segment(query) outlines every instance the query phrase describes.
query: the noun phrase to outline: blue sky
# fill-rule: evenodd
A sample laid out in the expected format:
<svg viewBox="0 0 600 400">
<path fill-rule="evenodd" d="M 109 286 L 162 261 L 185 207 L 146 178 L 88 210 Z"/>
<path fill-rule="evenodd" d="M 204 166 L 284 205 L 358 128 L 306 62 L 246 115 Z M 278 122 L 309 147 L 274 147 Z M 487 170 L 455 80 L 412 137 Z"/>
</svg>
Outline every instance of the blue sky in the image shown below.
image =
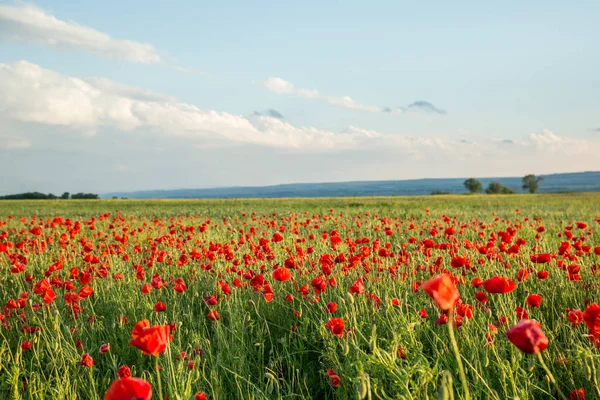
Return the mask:
<svg viewBox="0 0 600 400">
<path fill-rule="evenodd" d="M 14 2 L 0 2 L 0 134 L 0 193 L 22 190 L 62 191 L 97 191 L 269 184 L 294 182 L 435 177 L 500 176 L 600 169 L 600 73 L 598 2 L 500 2 L 425 3 L 421 2 L 220 2 L 62 1 Z"/>
</svg>

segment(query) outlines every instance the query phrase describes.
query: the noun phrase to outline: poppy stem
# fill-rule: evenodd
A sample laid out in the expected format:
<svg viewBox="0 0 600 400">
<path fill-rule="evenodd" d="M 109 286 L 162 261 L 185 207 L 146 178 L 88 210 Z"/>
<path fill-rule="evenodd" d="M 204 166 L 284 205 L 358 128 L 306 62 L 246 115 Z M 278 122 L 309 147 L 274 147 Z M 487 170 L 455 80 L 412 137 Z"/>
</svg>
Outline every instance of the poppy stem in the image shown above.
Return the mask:
<svg viewBox="0 0 600 400">
<path fill-rule="evenodd" d="M 458 366 L 461 383 L 463 387 L 463 395 L 465 400 L 469 400 L 471 399 L 467 381 L 461 357 L 455 337 L 454 332 L 453 324 L 454 318 L 454 313 L 451 309 L 448 314 L 448 321 L 447 323 L 450 340 L 453 348 L 454 353 Z"/>
<path fill-rule="evenodd" d="M 164 399 L 162 389 L 161 377 L 160 372 L 160 367 L 158 361 L 158 356 L 155 356 L 155 368 L 157 376 L 158 389 L 159 393 L 159 400 L 163 400 Z"/>
<path fill-rule="evenodd" d="M 538 359 L 542 367 L 545 371 L 547 375 L 550 380 L 554 385 L 561 398 L 566 400 L 567 398 L 561 390 L 558 384 L 543 359 L 542 352 L 537 352 Z"/>
</svg>

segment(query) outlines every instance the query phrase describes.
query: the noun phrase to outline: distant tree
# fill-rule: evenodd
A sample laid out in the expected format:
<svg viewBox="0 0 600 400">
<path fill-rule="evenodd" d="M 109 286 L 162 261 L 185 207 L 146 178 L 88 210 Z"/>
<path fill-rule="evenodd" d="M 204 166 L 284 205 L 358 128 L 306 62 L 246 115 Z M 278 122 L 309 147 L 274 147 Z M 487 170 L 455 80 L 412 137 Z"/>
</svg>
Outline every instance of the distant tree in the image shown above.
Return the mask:
<svg viewBox="0 0 600 400">
<path fill-rule="evenodd" d="M 480 181 L 474 178 L 470 178 L 466 180 L 465 179 L 464 185 L 467 190 L 471 193 L 480 193 L 483 191 L 483 187 Z"/>
<path fill-rule="evenodd" d="M 56 196 L 52 194 L 46 194 L 38 192 L 27 192 L 25 193 L 13 194 L 4 196 L 0 196 L 0 199 L 7 200 L 39 200 L 52 199 L 56 199 Z"/>
<path fill-rule="evenodd" d="M 522 178 L 522 186 L 523 190 L 529 191 L 529 193 L 536 193 L 538 190 L 541 182 L 543 181 L 543 177 L 541 176 L 536 177 L 536 176 L 532 174 L 528 174 Z"/>
<path fill-rule="evenodd" d="M 97 194 L 87 193 L 78 193 L 71 195 L 71 198 L 74 199 L 99 199 L 99 197 Z"/>
<path fill-rule="evenodd" d="M 435 190 L 431 192 L 431 195 L 448 195 L 452 193 L 445 191 Z"/>
<path fill-rule="evenodd" d="M 494 181 L 490 183 L 485 191 L 488 194 L 515 194 L 514 190 L 510 189 L 510 188 L 503 185 L 499 182 Z"/>
<path fill-rule="evenodd" d="M 51 193 L 47 194 L 42 193 L 38 192 L 27 192 L 25 193 L 13 194 L 4 196 L 0 196 L 0 200 L 19 200 L 23 199 L 28 200 L 35 200 L 58 199 L 59 197 Z M 99 195 L 91 193 L 78 193 L 71 196 L 72 199 L 99 199 Z M 70 193 L 66 192 L 61 195 L 59 199 L 68 199 Z"/>
<path fill-rule="evenodd" d="M 69 199 L 70 197 L 70 193 L 68 192 L 64 192 L 61 196 L 60 198 L 63 199 Z"/>
</svg>

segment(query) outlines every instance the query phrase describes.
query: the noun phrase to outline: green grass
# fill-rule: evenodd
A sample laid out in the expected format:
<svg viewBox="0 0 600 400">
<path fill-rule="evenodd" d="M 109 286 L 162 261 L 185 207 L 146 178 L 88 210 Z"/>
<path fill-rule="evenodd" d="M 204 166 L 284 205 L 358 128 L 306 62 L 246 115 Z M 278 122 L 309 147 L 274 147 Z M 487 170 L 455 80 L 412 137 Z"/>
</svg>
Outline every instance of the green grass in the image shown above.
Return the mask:
<svg viewBox="0 0 600 400">
<path fill-rule="evenodd" d="M 462 389 L 446 326 L 435 325 L 439 312 L 431 300 L 415 286 L 432 276 L 437 258 L 442 257 L 436 272 L 443 270 L 465 278 L 458 286 L 463 302 L 473 306 L 473 317 L 455 332 L 473 399 L 541 399 L 557 396 L 535 356 L 523 354 L 503 336 L 507 328 L 518 321 L 514 310 L 533 292 L 543 296 L 542 306 L 528 309 L 530 318 L 540 321 L 550 344 L 542 356 L 564 393 L 583 387 L 589 399 L 599 396 L 600 354 L 587 337 L 584 323 L 572 328 L 564 312 L 568 308 L 585 310 L 588 302 L 600 302 L 598 280 L 593 267 L 600 259 L 593 251 L 599 243 L 600 194 L 558 194 L 550 195 L 470 196 L 249 200 L 182 200 L 0 201 L 0 243 L 13 242 L 12 257 L 0 252 L 0 305 L 28 292 L 27 306 L 7 313 L 0 334 L 0 399 L 101 399 L 122 364 L 130 366 L 133 375 L 150 381 L 158 398 L 154 359 L 128 344 L 134 323 L 147 318 L 152 324 L 177 323 L 173 339 L 159 359 L 163 391 L 173 399 L 189 399 L 202 390 L 211 399 L 433 399 L 446 390 L 461 399 Z M 590 228 L 572 232 L 583 236 L 591 251 L 565 263 L 580 265 L 580 281 L 570 281 L 558 265 L 560 254 L 547 265 L 532 264 L 528 256 L 535 253 L 555 253 L 564 239 L 565 226 L 584 221 Z M 361 253 L 363 245 L 374 251 L 357 264 L 335 263 L 329 276 L 337 282 L 323 293 L 303 299 L 297 289 L 323 273 L 318 259 L 324 254 L 352 256 Z M 500 275 L 514 279 L 521 268 L 532 268 L 529 280 L 517 283 L 517 290 L 503 295 L 489 295 L 488 310 L 478 303 L 470 279 Z M 519 254 L 509 255 L 499 250 L 500 238 L 493 249 L 503 257 L 488 260 L 476 250 L 492 236 L 511 227 L 517 230 L 514 239 L 526 239 Z M 71 281 L 77 292 L 84 284 L 70 272 L 75 267 L 92 275 L 93 296 L 80 301 L 81 313 L 76 320 L 64 300 L 64 281 Z M 64 268 L 49 275 L 57 280 L 55 303 L 45 306 L 32 287 L 44 277 L 46 269 L 61 259 Z M 273 302 L 266 302 L 262 294 L 254 291 L 242 272 L 261 272 L 276 293 Z M 187 291 L 178 294 L 170 285 L 145 295 L 140 290 L 156 273 L 166 282 L 180 277 L 187 283 Z M 324 309 L 328 301 L 339 304 L 334 316 L 345 319 L 346 332 L 340 339 L 324 328 L 331 315 Z M 282 265 L 293 255 L 299 268 L 292 271 L 293 281 L 277 282 L 270 278 L 274 265 Z M 351 245 L 342 242 L 335 251 L 321 233 L 334 230 L 344 239 L 370 238 L 370 243 Z M 429 257 L 417 245 L 429 237 L 437 243 L 454 243 L 455 250 L 434 249 Z M 451 268 L 451 250 L 470 259 L 477 271 Z M 502 316 L 508 317 L 508 326 L 500 326 L 493 345 L 484 338 L 489 325 Z M 52 221 L 56 216 L 82 222 L 81 230 L 70 237 L 68 225 Z M 100 265 L 84 262 L 83 242 L 91 242 Z M 366 294 L 350 295 L 347 290 L 359 276 L 365 279 Z M 378 239 L 396 253 L 394 257 L 380 257 L 372 242 Z M 196 249 L 203 259 L 178 266 L 177 260 Z M 16 254 L 26 258 L 25 272 L 11 273 Z M 341 379 L 340 387 L 333 387 L 324 373 L 332 367 Z M 77 366 L 84 352 L 92 355 L 96 364 L 91 368 Z M 208 295 L 219 295 L 218 305 L 209 309 L 203 300 Z M 210 309 L 217 309 L 222 319 L 214 323 L 205 317 Z M 282 225 L 284 241 L 272 244 L 271 238 Z M 167 312 L 157 313 L 152 309 L 158 300 L 167 304 Z M 444 228 L 456 227 L 456 240 L 444 237 Z M 231 285 L 231 295 L 221 293 L 219 279 Z M 268 239 L 272 255 L 258 245 L 261 237 Z M 549 272 L 548 280 L 537 280 L 535 272 L 544 269 Z M 42 328 L 37 334 L 22 333 L 22 326 Z M 142 265 L 146 274 L 140 281 L 133 267 Z M 115 241 L 127 226 L 128 243 Z M 99 355 L 98 350 L 103 343 L 110 343 L 110 352 Z M 30 234 L 32 226 L 42 224 L 41 236 Z M 402 249 L 410 256 L 406 263 L 397 262 Z M 378 310 L 368 294 L 375 294 L 382 302 Z M 21 351 L 22 341 L 31 340 L 32 350 Z M 536 228 L 541 224 L 546 229 L 536 241 Z M 246 286 L 237 288 L 231 283 L 238 277 Z M 188 360 L 177 360 L 179 352 L 188 352 Z M 424 320 L 417 313 L 423 308 L 430 316 Z M 391 306 L 391 298 L 399 298 L 401 306 Z M 398 347 L 402 345 L 406 358 L 398 357 Z M 207 232 L 198 229 L 210 219 Z M 392 227 L 393 236 L 386 235 L 384 227 Z M 294 296 L 294 302 L 284 300 L 288 292 Z M 76 348 L 77 338 L 83 343 L 83 350 Z M 157 261 L 158 252 L 163 252 L 164 261 Z M 129 324 L 118 322 L 125 315 Z M 203 354 L 191 355 L 196 347 Z M 430 236 L 435 226 L 439 236 Z M 37 312 L 31 305 L 43 304 Z M 103 278 L 101 264 L 108 271 Z M 123 280 L 112 279 L 119 272 Z M 187 368 L 192 359 L 196 368 Z"/>
<path fill-rule="evenodd" d="M 0 216 L 17 215 L 47 217 L 59 215 L 66 217 L 88 217 L 118 210 L 127 215 L 136 215 L 166 217 L 175 216 L 179 214 L 218 217 L 237 215 L 244 211 L 261 213 L 276 212 L 327 212 L 331 207 L 341 212 L 360 213 L 366 211 L 373 213 L 387 212 L 394 216 L 400 216 L 404 214 L 421 215 L 425 208 L 429 208 L 432 213 L 474 213 L 473 216 L 482 215 L 489 217 L 491 212 L 512 216 L 515 209 L 519 208 L 525 213 L 553 214 L 573 218 L 580 216 L 587 211 L 597 212 L 600 207 L 600 193 L 565 193 L 561 194 L 516 195 L 454 195 L 432 196 L 390 197 L 363 197 L 300 199 L 236 199 L 214 200 L 61 200 L 41 201 L 37 200 L 23 201 L 0 200 Z M 481 211 L 489 211 L 483 215 Z"/>
</svg>

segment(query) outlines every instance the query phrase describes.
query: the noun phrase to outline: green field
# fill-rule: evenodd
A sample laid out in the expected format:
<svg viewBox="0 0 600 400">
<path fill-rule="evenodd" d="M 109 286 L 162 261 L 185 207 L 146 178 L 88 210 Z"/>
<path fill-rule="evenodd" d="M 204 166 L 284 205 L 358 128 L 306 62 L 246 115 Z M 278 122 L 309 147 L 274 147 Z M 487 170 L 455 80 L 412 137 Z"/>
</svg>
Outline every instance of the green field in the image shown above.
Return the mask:
<svg viewBox="0 0 600 400">
<path fill-rule="evenodd" d="M 505 195 L 306 199 L 211 200 L 102 200 L 0 201 L 0 390 L 0 399 L 102 399 L 121 366 L 128 365 L 132 374 L 152 384 L 153 398 L 190 399 L 202 391 L 210 399 L 461 399 L 468 390 L 473 399 L 539 399 L 569 397 L 572 390 L 584 389 L 587 398 L 600 398 L 600 314 L 595 319 L 590 304 L 600 303 L 600 194 L 544 194 L 536 195 Z M 172 324 L 175 328 L 165 351 L 157 356 L 147 355 L 129 343 L 134 325 L 145 318 L 153 325 Z M 462 299 L 445 324 L 441 311 L 419 286 L 441 272 L 453 276 Z M 522 318 L 538 320 L 549 344 L 538 356 L 521 352 L 503 334 Z M 492 294 L 472 282 L 476 278 L 486 281 L 496 275 L 514 280 L 517 289 L 503 294 Z M 466 390 L 453 349 L 450 332 L 454 334 L 465 372 Z M 336 335 L 326 326 L 333 317 L 344 321 L 343 335 Z M 280 282 L 271 276 L 276 267 L 288 269 L 292 279 Z M 584 311 L 586 320 L 575 321 L 570 309 Z M 527 298 L 533 294 L 542 296 L 540 306 L 529 304 Z M 532 255 L 548 254 L 548 262 L 533 263 Z M 364 292 L 348 292 L 362 278 Z M 85 353 L 91 356 L 94 366 L 81 365 Z M 108 344 L 111 350 L 99 354 L 102 344 Z M 185 290 L 175 290 L 178 282 L 185 282 Z M 331 302 L 338 306 L 334 313 L 326 307 Z M 165 311 L 156 311 L 159 301 L 165 305 Z M 219 320 L 207 318 L 216 310 Z M 339 382 L 326 372 L 332 368 Z"/>
<path fill-rule="evenodd" d="M 236 216 L 243 212 L 269 213 L 274 212 L 327 212 L 331 207 L 343 212 L 358 214 L 367 211 L 373 213 L 385 213 L 389 216 L 423 215 L 423 210 L 428 207 L 432 213 L 467 213 L 474 217 L 489 217 L 493 211 L 499 215 L 513 216 L 515 208 L 519 208 L 530 215 L 537 213 L 541 216 L 558 214 L 563 218 L 576 218 L 587 212 L 592 217 L 600 208 L 600 193 L 568 193 L 562 194 L 517 195 L 506 196 L 476 195 L 413 196 L 407 197 L 370 197 L 299 199 L 260 199 L 192 200 L 65 200 L 43 201 L 0 201 L 0 217 L 15 215 L 49 217 L 60 215 L 64 217 L 87 217 L 118 210 L 127 215 L 169 217 L 178 215 L 219 217 L 228 216 Z"/>
</svg>

